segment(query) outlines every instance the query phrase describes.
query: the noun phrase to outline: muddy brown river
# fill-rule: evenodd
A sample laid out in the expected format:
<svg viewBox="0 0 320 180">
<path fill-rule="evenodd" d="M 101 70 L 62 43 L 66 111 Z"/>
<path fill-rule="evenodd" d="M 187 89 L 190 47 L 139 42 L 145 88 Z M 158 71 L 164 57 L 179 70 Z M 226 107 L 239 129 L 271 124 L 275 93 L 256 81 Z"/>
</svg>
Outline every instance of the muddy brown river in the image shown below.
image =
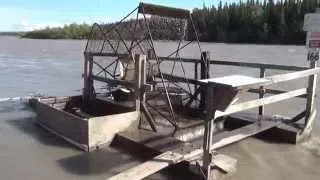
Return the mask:
<svg viewBox="0 0 320 180">
<path fill-rule="evenodd" d="M 29 180 L 102 180 L 138 164 L 141 160 L 134 157 L 124 151 L 110 148 L 101 151 L 90 153 L 85 153 L 74 148 L 68 144 L 34 125 L 35 115 L 23 102 L 14 102 L 6 101 L 0 103 L 0 180 L 15 180 L 20 179 Z M 51 95 L 72 95 L 79 94 L 82 87 L 82 81 L 81 77 L 83 61 L 82 53 L 85 46 L 85 41 L 65 40 L 34 40 L 0 36 L 0 99 L 10 97 L 21 97 L 34 94 Z M 239 160 L 238 161 L 238 171 L 232 179 L 246 180 L 250 179 L 269 180 L 297 179 L 316 180 L 320 179 L 320 128 L 316 128 L 311 140 L 299 145 L 295 145 L 266 141 L 255 138 L 251 138 L 225 148 L 221 151 Z M 301 46 L 232 45 L 228 44 L 202 43 L 202 49 L 210 51 L 211 59 L 302 66 L 307 66 L 305 47 Z M 304 100 L 294 99 L 279 104 L 266 106 L 266 112 L 270 114 L 280 113 L 289 116 L 296 114 L 305 107 Z M 240 74 L 258 76 L 259 72 L 255 69 L 231 68 L 219 66 L 212 68 L 212 76 L 220 76 L 230 74 Z M 175 49 L 175 44 L 171 42 L 156 42 L 157 51 L 164 55 Z M 151 179 L 190 179 L 190 176 L 170 176 L 166 170 L 147 178 Z M 306 80 L 278 85 L 274 88 L 295 89 L 305 86 Z M 192 45 L 181 53 L 186 57 L 200 57 L 199 50 L 196 45 Z M 267 71 L 267 75 L 281 73 L 278 71 Z M 193 72 L 191 67 L 187 71 L 191 77 Z M 317 107 L 319 113 L 320 105 L 318 100 Z M 316 121 L 319 125 L 319 114 Z M 319 87 L 316 92 L 320 92 Z"/>
</svg>

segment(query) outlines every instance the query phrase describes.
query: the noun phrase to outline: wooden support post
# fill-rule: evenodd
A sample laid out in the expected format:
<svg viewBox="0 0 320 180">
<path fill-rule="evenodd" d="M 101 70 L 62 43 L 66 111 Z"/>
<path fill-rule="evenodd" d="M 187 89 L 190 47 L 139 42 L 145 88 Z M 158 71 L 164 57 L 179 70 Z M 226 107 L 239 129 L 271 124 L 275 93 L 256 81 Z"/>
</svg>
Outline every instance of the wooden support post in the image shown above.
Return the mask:
<svg viewBox="0 0 320 180">
<path fill-rule="evenodd" d="M 153 131 L 157 131 L 156 127 L 153 121 L 153 119 L 146 106 L 145 105 L 146 98 L 145 91 L 145 86 L 147 83 L 147 67 L 146 69 L 147 63 L 147 56 L 139 54 L 136 54 L 134 58 L 135 62 L 135 66 L 136 74 L 135 72 L 136 86 L 135 90 L 136 104 L 136 110 L 140 112 L 140 113 L 144 113 L 145 116 L 147 120 Z M 148 51 L 148 58 L 150 58 L 151 57 L 150 52 L 151 54 L 153 50 L 152 49 Z M 141 121 L 141 115 L 140 118 L 139 127 L 140 129 Z"/>
<path fill-rule="evenodd" d="M 206 52 L 202 52 L 201 55 L 201 70 L 200 79 L 209 79 L 210 77 L 210 54 L 207 50 Z M 200 94 L 200 108 L 202 108 L 203 109 L 205 105 L 205 98 L 206 100 L 205 96 L 206 92 L 204 91 L 206 91 L 204 88 Z"/>
<path fill-rule="evenodd" d="M 314 106 L 315 102 L 315 95 L 317 79 L 317 74 L 316 74 L 309 76 L 309 78 L 307 92 L 307 97 L 306 110 L 305 123 L 305 127 L 303 131 L 304 132 L 308 134 L 311 133 L 312 129 L 313 122 L 315 118 L 310 118 L 313 113 L 314 109 L 315 110 Z M 317 61 L 310 61 L 310 68 L 315 69 L 317 66 Z"/>
<path fill-rule="evenodd" d="M 210 180 L 215 178 L 210 176 L 212 176 L 211 172 L 212 160 L 212 140 L 213 132 L 215 128 L 215 123 L 214 119 L 215 119 L 214 101 L 213 96 L 214 98 L 214 88 L 207 86 L 205 90 L 206 91 L 205 112 L 206 113 L 205 122 L 204 126 L 205 126 L 204 134 L 203 151 L 203 169 L 205 173 L 206 177 L 207 180 Z"/>
<path fill-rule="evenodd" d="M 84 64 L 84 71 L 83 75 L 84 81 L 83 98 L 83 106 L 87 106 L 86 105 L 93 94 L 93 77 L 92 73 L 93 69 L 93 56 L 91 54 L 87 53 L 84 54 L 85 59 Z"/>
<path fill-rule="evenodd" d="M 147 59 L 156 59 L 156 55 L 153 49 L 148 49 L 147 54 Z"/>
<path fill-rule="evenodd" d="M 264 86 L 260 86 L 259 99 L 263 98 L 265 93 L 265 90 Z M 261 68 L 260 71 L 260 78 L 264 78 L 265 76 L 265 68 Z M 259 106 L 259 114 L 261 117 L 264 113 L 264 106 Z"/>
<path fill-rule="evenodd" d="M 148 49 L 147 54 L 147 59 L 146 63 L 147 71 L 148 71 L 147 73 L 147 77 L 148 79 L 147 80 L 148 82 L 153 81 L 151 82 L 155 81 L 154 73 L 155 73 L 154 71 L 158 72 L 158 68 L 157 70 L 153 69 L 156 67 L 154 67 L 156 62 L 157 57 L 156 56 L 154 49 Z M 155 90 L 156 86 L 156 83 L 153 83 L 153 87 Z M 149 64 L 147 64 L 148 61 Z"/>
<path fill-rule="evenodd" d="M 134 56 L 135 64 L 135 74 L 136 86 L 135 90 L 136 104 L 136 110 L 139 111 L 140 111 L 140 104 L 143 99 L 144 94 L 143 89 L 144 82 L 146 81 L 145 72 L 146 74 L 145 67 L 146 63 L 143 63 L 146 61 L 146 57 L 145 55 L 137 54 Z"/>
<path fill-rule="evenodd" d="M 197 80 L 198 80 L 198 62 L 195 62 L 194 65 L 194 79 Z M 194 93 L 197 89 L 198 87 L 195 83 L 194 88 Z"/>
<path fill-rule="evenodd" d="M 84 53 L 84 66 L 83 77 L 84 83 L 82 95 L 83 102 L 83 106 L 86 104 L 84 103 L 87 96 L 88 82 L 87 84 L 88 78 L 87 80 L 88 62 L 88 54 L 86 53 Z"/>
<path fill-rule="evenodd" d="M 141 85 L 140 89 L 141 88 L 140 92 L 141 102 L 144 103 L 146 98 L 145 95 L 145 89 L 144 87 L 147 83 L 147 74 L 146 70 L 147 72 L 146 65 L 147 65 L 146 56 L 144 55 L 140 55 L 142 56 L 141 59 L 141 70 L 140 68 L 141 76 Z"/>
<path fill-rule="evenodd" d="M 89 58 L 89 70 L 88 79 L 89 96 L 90 100 L 94 95 L 94 91 L 93 76 L 93 56 L 90 55 Z"/>
</svg>

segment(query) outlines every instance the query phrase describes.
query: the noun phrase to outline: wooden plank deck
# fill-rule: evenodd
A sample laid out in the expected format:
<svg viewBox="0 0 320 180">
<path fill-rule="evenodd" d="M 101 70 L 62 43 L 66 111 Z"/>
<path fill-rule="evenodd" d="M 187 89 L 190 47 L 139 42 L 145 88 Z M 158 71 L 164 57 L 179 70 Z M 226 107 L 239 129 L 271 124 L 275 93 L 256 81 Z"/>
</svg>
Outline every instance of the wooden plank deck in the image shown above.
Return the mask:
<svg viewBox="0 0 320 180">
<path fill-rule="evenodd" d="M 149 149 L 161 154 L 157 156 L 152 159 L 110 178 L 109 180 L 127 179 L 129 180 L 142 179 L 159 171 L 171 165 L 179 163 L 183 161 L 187 161 L 191 162 L 200 158 L 203 154 L 202 143 L 202 138 L 194 142 L 183 142 L 176 139 L 167 136 L 159 135 L 159 133 L 149 132 L 143 130 L 119 133 L 118 136 L 122 138 L 130 141 L 135 144 L 139 146 L 144 146 Z M 226 131 L 218 134 L 213 137 L 213 142 L 211 151 L 215 151 L 215 150 L 226 146 L 245 139 L 279 125 L 283 122 L 279 120 L 266 120 L 264 121 L 258 122 L 247 125 L 241 128 L 230 131 Z M 126 143 L 120 143 L 124 144 L 130 145 Z"/>
</svg>

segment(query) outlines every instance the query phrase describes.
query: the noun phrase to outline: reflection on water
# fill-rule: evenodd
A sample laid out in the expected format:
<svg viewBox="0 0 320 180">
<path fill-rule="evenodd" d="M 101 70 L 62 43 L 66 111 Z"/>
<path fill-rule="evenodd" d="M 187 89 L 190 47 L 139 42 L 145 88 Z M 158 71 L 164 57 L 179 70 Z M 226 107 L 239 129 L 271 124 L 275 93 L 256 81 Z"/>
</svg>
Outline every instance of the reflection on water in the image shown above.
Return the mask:
<svg viewBox="0 0 320 180">
<path fill-rule="evenodd" d="M 0 178 L 5 180 L 26 178 L 35 180 L 46 179 L 82 179 L 101 180 L 139 163 L 141 161 L 123 152 L 111 148 L 103 151 L 92 153 L 85 153 L 71 147 L 66 143 L 39 128 L 33 124 L 35 116 L 22 102 L 6 102 L 0 104 Z M 81 41 L 32 40 L 18 39 L 11 37 L 0 37 L 0 94 L 0 98 L 19 96 L 25 96 L 29 94 L 36 93 L 51 95 L 69 95 L 78 93 L 82 86 L 81 74 L 82 70 L 82 53 L 85 42 Z M 256 179 L 266 180 L 275 179 L 311 179 L 318 180 L 320 176 L 320 136 L 319 129 L 316 129 L 314 136 L 310 141 L 297 146 L 280 143 L 263 141 L 255 138 L 251 138 L 223 149 L 223 152 L 238 159 L 238 170 L 236 178 L 241 180 Z M 303 46 L 266 46 L 211 44 L 203 44 L 203 49 L 210 50 L 212 58 L 256 62 L 297 65 L 306 65 L 305 56 L 306 52 Z M 303 100 L 293 100 L 275 106 L 267 107 L 267 111 L 271 113 L 280 109 L 289 115 L 295 113 L 304 108 Z M 227 70 L 219 67 L 214 67 L 214 72 L 216 76 L 232 73 L 242 73 L 254 76 L 258 71 L 251 69 L 245 70 L 234 68 Z M 185 56 L 198 57 L 198 51 L 191 48 L 184 51 Z M 164 172 L 153 176 L 148 179 L 173 179 Z M 171 47 L 170 43 L 157 43 L 159 52 L 165 53 L 165 47 Z M 289 83 L 285 88 L 297 88 L 301 84 Z M 278 72 L 268 72 L 272 74 Z"/>
</svg>

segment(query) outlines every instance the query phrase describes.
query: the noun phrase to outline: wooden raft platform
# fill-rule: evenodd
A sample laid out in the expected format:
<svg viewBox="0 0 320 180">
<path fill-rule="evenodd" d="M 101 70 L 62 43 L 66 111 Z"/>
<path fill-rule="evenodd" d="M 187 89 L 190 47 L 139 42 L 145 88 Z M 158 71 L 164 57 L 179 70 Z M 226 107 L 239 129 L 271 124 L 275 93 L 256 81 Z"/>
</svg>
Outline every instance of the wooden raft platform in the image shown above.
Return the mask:
<svg viewBox="0 0 320 180">
<path fill-rule="evenodd" d="M 146 130 L 128 130 L 117 134 L 112 143 L 113 146 L 138 153 L 144 152 L 145 153 L 155 157 L 133 168 L 123 172 L 113 177 L 109 178 L 109 180 L 128 179 L 142 179 L 163 169 L 171 165 L 180 163 L 184 161 L 190 163 L 199 160 L 203 154 L 202 144 L 203 144 L 202 138 L 191 142 L 184 142 L 165 134 L 157 133 Z M 252 123 L 230 131 L 224 131 L 213 136 L 213 142 L 211 151 L 214 151 L 218 149 L 242 140 L 283 124 L 280 118 L 278 119 L 269 117 L 265 117 L 263 121 Z M 213 162 L 218 166 L 219 162 Z"/>
</svg>

